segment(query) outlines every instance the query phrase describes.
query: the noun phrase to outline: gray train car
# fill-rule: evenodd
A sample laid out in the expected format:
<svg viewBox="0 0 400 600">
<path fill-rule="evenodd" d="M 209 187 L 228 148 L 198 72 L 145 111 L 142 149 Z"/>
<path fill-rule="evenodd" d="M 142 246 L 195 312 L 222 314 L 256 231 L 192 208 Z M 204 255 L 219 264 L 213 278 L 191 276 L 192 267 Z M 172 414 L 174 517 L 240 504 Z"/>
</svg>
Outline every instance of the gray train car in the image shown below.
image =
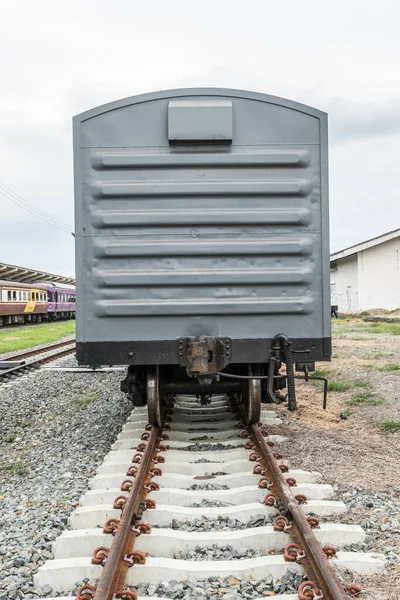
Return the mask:
<svg viewBox="0 0 400 600">
<path fill-rule="evenodd" d="M 232 394 L 242 406 L 248 423 L 258 421 L 261 402 L 281 401 L 281 389 L 287 388 L 289 409 L 295 409 L 294 370 L 311 371 L 315 361 L 331 360 L 329 261 L 327 115 L 311 107 L 264 94 L 224 89 L 183 89 L 142 95 L 113 102 L 76 116 L 74 120 L 74 156 L 76 216 L 77 354 L 80 365 L 109 364 L 127 365 L 127 375 L 121 386 L 136 404 L 148 404 L 150 422 L 161 425 L 168 398 L 175 393 L 193 393 L 205 404 L 215 393 Z M 280 366 L 287 363 L 283 376 Z"/>
</svg>

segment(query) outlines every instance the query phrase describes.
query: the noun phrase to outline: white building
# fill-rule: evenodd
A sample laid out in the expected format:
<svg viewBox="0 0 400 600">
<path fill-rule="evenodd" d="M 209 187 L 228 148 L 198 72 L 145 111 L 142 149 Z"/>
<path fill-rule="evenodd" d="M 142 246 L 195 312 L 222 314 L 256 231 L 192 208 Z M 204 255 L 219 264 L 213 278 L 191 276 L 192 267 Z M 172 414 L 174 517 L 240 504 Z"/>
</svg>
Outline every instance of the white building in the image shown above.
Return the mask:
<svg viewBox="0 0 400 600">
<path fill-rule="evenodd" d="M 392 310 L 400 308 L 400 228 L 385 234 L 332 254 L 330 258 L 331 276 L 331 303 L 338 306 L 338 311 L 348 313 L 377 308 Z"/>
</svg>

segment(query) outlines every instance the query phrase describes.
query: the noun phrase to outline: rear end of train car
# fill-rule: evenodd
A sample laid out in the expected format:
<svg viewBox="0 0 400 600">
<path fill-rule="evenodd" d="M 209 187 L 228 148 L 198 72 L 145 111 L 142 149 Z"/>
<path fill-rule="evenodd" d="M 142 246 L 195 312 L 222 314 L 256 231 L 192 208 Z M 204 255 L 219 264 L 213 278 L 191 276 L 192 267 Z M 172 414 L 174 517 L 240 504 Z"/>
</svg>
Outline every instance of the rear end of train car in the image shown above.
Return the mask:
<svg viewBox="0 0 400 600">
<path fill-rule="evenodd" d="M 195 395 L 202 403 L 208 403 L 216 392 L 233 395 L 243 406 L 246 422 L 258 421 L 261 402 L 280 402 L 285 387 L 290 410 L 296 407 L 294 371 L 312 372 L 315 361 L 331 360 L 329 256 L 327 116 L 318 110 L 287 100 L 257 93 L 220 89 L 188 89 L 153 93 L 117 101 L 81 114 L 74 119 L 74 157 L 76 220 L 77 358 L 82 365 L 108 364 L 127 365 L 127 374 L 122 386 L 136 404 L 148 404 L 150 422 L 161 424 L 168 395 L 182 393 Z"/>
</svg>

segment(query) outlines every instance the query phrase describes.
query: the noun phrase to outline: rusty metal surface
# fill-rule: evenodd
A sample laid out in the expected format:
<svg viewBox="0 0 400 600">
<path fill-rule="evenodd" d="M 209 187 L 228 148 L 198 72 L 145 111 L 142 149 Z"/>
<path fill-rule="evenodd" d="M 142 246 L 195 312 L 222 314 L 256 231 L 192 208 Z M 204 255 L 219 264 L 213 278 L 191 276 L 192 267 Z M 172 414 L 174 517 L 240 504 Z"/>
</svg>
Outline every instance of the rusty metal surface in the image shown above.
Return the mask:
<svg viewBox="0 0 400 600">
<path fill-rule="evenodd" d="M 127 497 L 111 548 L 105 564 L 94 596 L 95 600 L 112 600 L 115 594 L 124 589 L 126 575 L 131 559 L 136 562 L 132 552 L 137 533 L 133 528 L 135 524 L 142 500 L 146 493 L 145 486 L 151 476 L 149 472 L 154 461 L 154 453 L 158 450 L 157 446 L 161 432 L 161 428 L 153 427 L 134 480 L 132 489 Z M 127 556 L 129 560 L 123 560 Z"/>
<path fill-rule="evenodd" d="M 214 374 L 222 370 L 225 366 L 229 364 L 231 351 L 231 342 L 230 338 L 225 338 L 221 339 L 208 336 L 181 338 L 178 341 L 178 354 L 180 362 L 185 366 L 188 373 L 196 376 L 208 374 Z"/>
<path fill-rule="evenodd" d="M 248 429 L 256 446 L 256 453 L 260 455 L 261 460 L 268 471 L 268 479 L 272 480 L 271 492 L 275 497 L 277 501 L 281 501 L 292 521 L 293 526 L 290 530 L 290 535 L 295 545 L 305 552 L 305 556 L 301 561 L 309 578 L 323 593 L 324 600 L 348 600 L 348 595 L 331 567 L 302 509 L 297 501 L 275 459 L 272 451 L 262 434 L 260 428 L 256 425 L 251 425 Z"/>
</svg>

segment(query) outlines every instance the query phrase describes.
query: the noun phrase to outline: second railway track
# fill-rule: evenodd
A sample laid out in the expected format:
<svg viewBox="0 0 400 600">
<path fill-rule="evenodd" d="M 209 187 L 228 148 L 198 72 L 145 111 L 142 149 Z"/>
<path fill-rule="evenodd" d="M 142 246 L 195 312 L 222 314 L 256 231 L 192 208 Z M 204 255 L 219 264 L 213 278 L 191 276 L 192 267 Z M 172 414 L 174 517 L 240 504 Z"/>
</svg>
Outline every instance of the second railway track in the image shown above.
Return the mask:
<svg viewBox="0 0 400 600">
<path fill-rule="evenodd" d="M 380 555 L 345 551 L 346 546 L 364 541 L 365 533 L 361 527 L 330 521 L 347 511 L 344 503 L 329 499 L 335 494 L 331 486 L 320 483 L 318 473 L 290 469 L 279 452 L 279 436 L 268 435 L 268 426 L 280 424 L 274 412 L 263 409 L 261 417 L 262 424 L 246 427 L 241 423 L 238 408 L 225 397 L 215 398 L 210 406 L 200 407 L 193 399 L 183 396 L 171 401 L 169 423 L 162 430 L 148 425 L 146 408 L 135 409 L 74 513 L 70 516 L 70 530 L 63 532 L 54 545 L 55 559 L 43 564 L 36 576 L 36 587 L 50 586 L 59 599 L 100 600 L 145 598 L 207 598 L 229 600 L 277 595 L 279 600 L 344 599 L 359 591 L 348 575 L 338 579 L 337 568 L 364 574 L 382 571 L 385 559 Z"/>
<path fill-rule="evenodd" d="M 53 361 L 73 353 L 76 347 L 75 339 L 52 343 L 39 348 L 35 348 L 9 355 L 0 360 L 0 382 L 8 381 L 16 376 L 32 369 L 37 368 L 43 364 Z"/>
</svg>

